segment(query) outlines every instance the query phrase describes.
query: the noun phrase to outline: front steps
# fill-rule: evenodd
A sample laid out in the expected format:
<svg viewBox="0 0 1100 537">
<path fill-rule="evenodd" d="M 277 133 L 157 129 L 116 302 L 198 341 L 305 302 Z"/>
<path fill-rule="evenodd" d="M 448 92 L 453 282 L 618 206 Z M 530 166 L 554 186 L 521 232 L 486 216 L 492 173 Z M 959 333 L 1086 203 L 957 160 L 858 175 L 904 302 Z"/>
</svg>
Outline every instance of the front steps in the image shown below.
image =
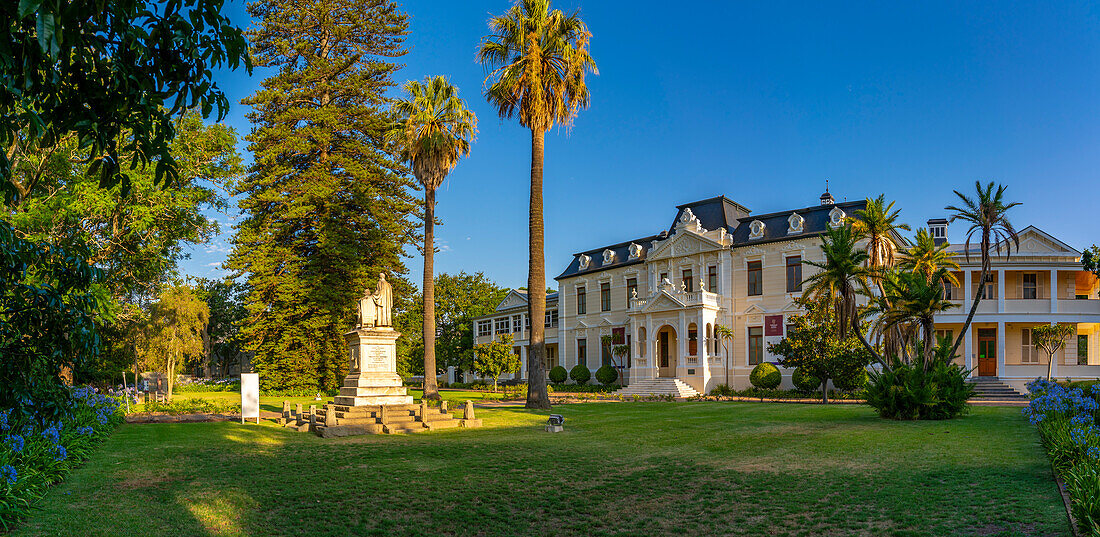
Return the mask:
<svg viewBox="0 0 1100 537">
<path fill-rule="evenodd" d="M 480 427 L 481 420 L 473 419 L 473 406 L 468 402 L 461 419 L 456 419 L 446 407 L 431 407 L 424 403 L 418 404 L 400 404 L 355 406 L 338 404 L 328 404 L 321 408 L 316 408 L 312 414 L 294 415 L 284 406 L 284 417 L 280 422 L 286 422 L 285 426 L 304 432 L 309 431 L 326 438 L 368 434 L 398 434 L 419 432 L 457 427 Z"/>
<path fill-rule="evenodd" d="M 1027 402 L 1028 398 L 1002 382 L 996 377 L 978 376 L 974 376 L 967 381 L 974 386 L 975 390 L 972 400 L 986 402 L 1000 401 L 1009 402 Z"/>
<path fill-rule="evenodd" d="M 642 379 L 631 382 L 629 385 L 615 392 L 616 395 L 627 396 L 671 396 L 677 398 L 684 398 L 693 397 L 699 395 L 697 391 L 687 384 L 676 378 L 657 378 L 655 379 Z"/>
</svg>

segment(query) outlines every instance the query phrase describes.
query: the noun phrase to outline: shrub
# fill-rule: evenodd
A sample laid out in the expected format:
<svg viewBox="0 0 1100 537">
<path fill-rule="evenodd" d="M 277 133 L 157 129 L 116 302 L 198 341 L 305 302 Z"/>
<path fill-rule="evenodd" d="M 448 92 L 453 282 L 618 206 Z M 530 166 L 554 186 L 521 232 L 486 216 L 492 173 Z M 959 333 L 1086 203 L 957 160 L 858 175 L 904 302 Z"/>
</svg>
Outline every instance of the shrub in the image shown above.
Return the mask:
<svg viewBox="0 0 1100 537">
<path fill-rule="evenodd" d="M 869 376 L 866 369 L 859 369 L 850 374 L 845 375 L 832 379 L 833 384 L 836 389 L 847 392 L 853 392 L 863 389 L 869 381 Z"/>
<path fill-rule="evenodd" d="M 578 384 L 585 384 L 591 379 L 591 371 L 583 364 L 579 364 L 571 369 L 569 374 L 570 378 Z"/>
<path fill-rule="evenodd" d="M 152 402 L 145 404 L 145 411 L 150 412 L 164 413 L 173 415 L 186 414 L 231 414 L 240 412 L 240 403 L 232 403 L 227 401 L 209 400 L 201 398 L 183 398 L 175 397 L 171 403 Z"/>
<path fill-rule="evenodd" d="M 617 370 L 609 365 L 602 365 L 596 372 L 595 377 L 598 382 L 605 386 L 611 385 L 613 383 L 618 379 L 618 374 Z"/>
<path fill-rule="evenodd" d="M 872 373 L 866 389 L 868 405 L 872 406 L 882 418 L 905 420 L 950 419 L 966 412 L 969 407 L 967 401 L 973 394 L 974 387 L 966 381 L 966 372 L 961 366 L 936 358 L 926 372 L 922 364 L 896 364 L 892 370 Z"/>
<path fill-rule="evenodd" d="M 808 393 L 818 389 L 821 387 L 821 379 L 807 373 L 804 368 L 797 368 L 792 375 L 792 382 L 796 390 L 802 393 Z"/>
<path fill-rule="evenodd" d="M 552 368 L 549 372 L 549 378 L 552 383 L 562 383 L 566 381 L 568 377 L 568 372 L 563 366 L 559 365 Z"/>
<path fill-rule="evenodd" d="M 725 384 L 719 384 L 711 390 L 710 395 L 715 396 L 731 396 L 735 395 L 735 391 L 729 386 Z"/>
<path fill-rule="evenodd" d="M 767 390 L 772 390 L 778 387 L 782 380 L 782 376 L 779 370 L 775 365 L 766 362 L 757 365 L 752 371 L 750 375 L 750 382 L 755 387 Z"/>
</svg>

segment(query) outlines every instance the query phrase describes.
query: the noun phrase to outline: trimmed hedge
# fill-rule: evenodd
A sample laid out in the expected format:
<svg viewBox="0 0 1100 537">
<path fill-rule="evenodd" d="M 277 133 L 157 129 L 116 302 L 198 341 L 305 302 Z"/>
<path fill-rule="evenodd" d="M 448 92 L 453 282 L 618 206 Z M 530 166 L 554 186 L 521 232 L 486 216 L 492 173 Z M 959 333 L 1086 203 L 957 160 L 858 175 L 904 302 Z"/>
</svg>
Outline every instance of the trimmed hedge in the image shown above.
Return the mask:
<svg viewBox="0 0 1100 537">
<path fill-rule="evenodd" d="M 853 375 L 843 376 L 832 379 L 833 385 L 839 390 L 849 392 L 857 391 L 865 388 L 869 381 L 869 376 L 866 369 L 861 369 Z"/>
<path fill-rule="evenodd" d="M 775 365 L 766 362 L 757 365 L 752 371 L 750 375 L 750 382 L 755 387 L 768 390 L 772 390 L 778 387 L 782 381 L 782 376 L 780 371 Z"/>
<path fill-rule="evenodd" d="M 568 373 L 566 369 L 562 366 L 559 365 L 552 368 L 549 372 L 549 378 L 552 383 L 561 383 L 565 382 L 568 378 Z"/>
<path fill-rule="evenodd" d="M 597 381 L 606 386 L 610 385 L 618 379 L 618 374 L 617 370 L 609 365 L 602 365 L 596 372 L 595 377 Z"/>
<path fill-rule="evenodd" d="M 579 364 L 570 370 L 569 377 L 579 384 L 586 384 L 591 378 L 591 372 L 584 364 Z"/>
<path fill-rule="evenodd" d="M 797 368 L 792 375 L 792 382 L 797 390 L 801 392 L 808 393 L 818 389 L 821 387 L 821 380 L 818 378 L 805 372 L 804 368 Z"/>
</svg>

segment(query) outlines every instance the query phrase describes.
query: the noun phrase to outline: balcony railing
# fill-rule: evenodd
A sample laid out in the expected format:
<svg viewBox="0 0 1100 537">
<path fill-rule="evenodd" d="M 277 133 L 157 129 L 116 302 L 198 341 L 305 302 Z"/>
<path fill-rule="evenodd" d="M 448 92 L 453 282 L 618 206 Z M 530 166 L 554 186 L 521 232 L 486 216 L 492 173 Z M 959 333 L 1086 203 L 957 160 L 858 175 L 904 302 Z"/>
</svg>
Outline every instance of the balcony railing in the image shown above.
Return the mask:
<svg viewBox="0 0 1100 537">
<path fill-rule="evenodd" d="M 705 306 L 710 306 L 718 308 L 720 304 L 720 294 L 704 291 L 693 291 L 689 292 L 671 291 L 665 291 L 671 296 L 680 302 L 686 307 Z M 637 297 L 630 300 L 629 311 L 639 311 L 643 309 L 659 296 L 660 292 L 648 297 Z"/>
</svg>

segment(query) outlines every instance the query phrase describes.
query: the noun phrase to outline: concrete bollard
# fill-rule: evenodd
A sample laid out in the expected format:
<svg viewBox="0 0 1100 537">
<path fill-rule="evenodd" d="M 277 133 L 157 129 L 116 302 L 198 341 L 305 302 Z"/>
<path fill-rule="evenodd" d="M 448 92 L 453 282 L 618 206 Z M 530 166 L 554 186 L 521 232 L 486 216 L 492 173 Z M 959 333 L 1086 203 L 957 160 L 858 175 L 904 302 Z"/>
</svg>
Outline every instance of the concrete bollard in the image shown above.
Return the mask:
<svg viewBox="0 0 1100 537">
<path fill-rule="evenodd" d="M 449 413 L 449 408 L 448 403 L 445 399 L 440 402 L 440 409 L 441 413 L 445 414 Z"/>
<path fill-rule="evenodd" d="M 335 405 L 331 404 L 324 405 L 326 410 L 325 421 L 325 427 L 333 427 L 337 425 L 337 421 L 336 414 Z"/>
<path fill-rule="evenodd" d="M 300 426 L 304 423 L 303 416 L 303 403 L 297 403 L 296 405 L 295 412 L 296 424 Z"/>
<path fill-rule="evenodd" d="M 280 416 L 277 423 L 281 426 L 285 426 L 290 418 L 290 405 L 289 401 L 285 400 L 282 403 L 282 411 Z"/>
</svg>

